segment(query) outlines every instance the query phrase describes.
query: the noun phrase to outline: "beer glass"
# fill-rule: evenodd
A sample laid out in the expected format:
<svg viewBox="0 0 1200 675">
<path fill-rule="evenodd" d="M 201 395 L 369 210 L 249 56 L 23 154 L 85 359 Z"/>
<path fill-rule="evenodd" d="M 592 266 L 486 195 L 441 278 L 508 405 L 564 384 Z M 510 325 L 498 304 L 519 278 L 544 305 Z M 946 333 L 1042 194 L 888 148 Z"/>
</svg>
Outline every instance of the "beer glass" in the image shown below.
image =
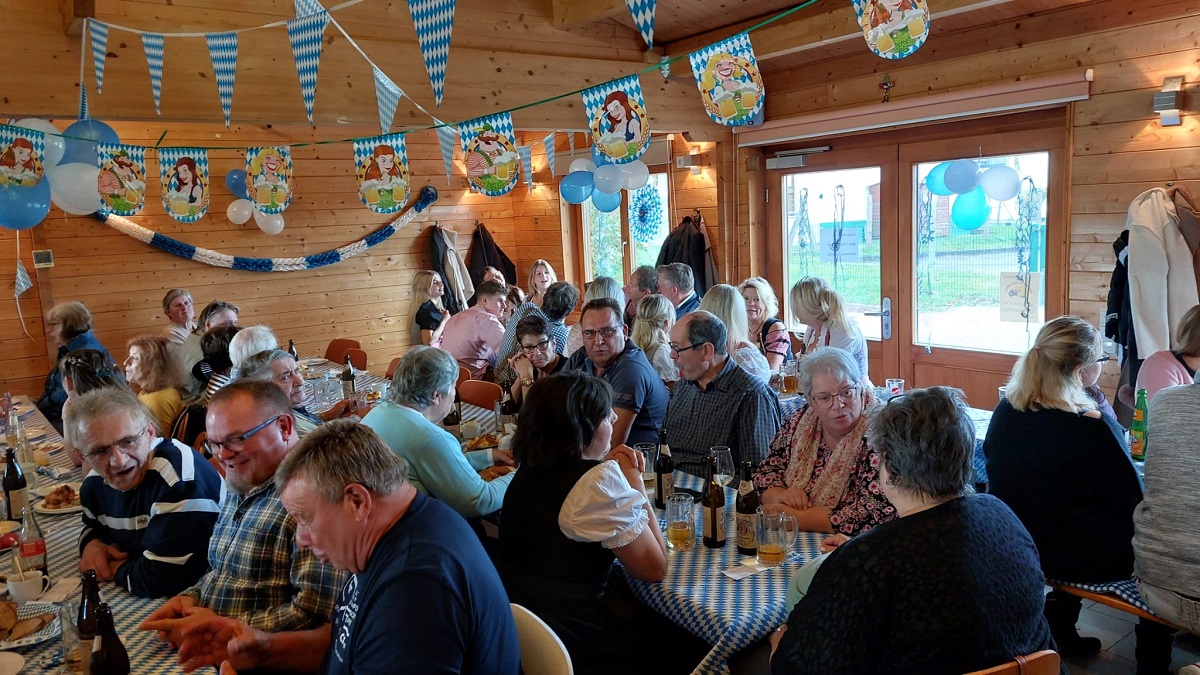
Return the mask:
<svg viewBox="0 0 1200 675">
<path fill-rule="evenodd" d="M 709 457 L 717 457 L 717 473 L 714 477 L 717 482 L 723 487 L 728 487 L 733 481 L 736 472 L 736 468 L 733 461 L 731 450 L 728 446 L 714 446 L 709 449 Z"/>
<path fill-rule="evenodd" d="M 901 395 L 905 392 L 905 381 L 902 379 L 887 379 L 885 382 L 885 386 L 887 391 L 887 395 L 889 399 L 893 397 Z"/>
<path fill-rule="evenodd" d="M 695 530 L 695 518 L 693 512 L 694 499 L 691 494 L 677 492 L 668 496 L 666 517 L 667 529 L 667 542 L 669 549 L 677 551 L 689 551 L 693 549 L 696 537 Z"/>
<path fill-rule="evenodd" d="M 655 443 L 638 443 L 633 446 L 638 452 L 642 454 L 645 460 L 645 464 L 642 474 L 642 479 L 647 493 L 653 495 L 656 483 L 656 474 L 654 468 L 658 453 L 658 445 Z"/>
<path fill-rule="evenodd" d="M 758 538 L 757 561 L 761 567 L 774 567 L 780 565 L 794 546 L 799 533 L 798 521 L 795 516 L 785 512 L 780 504 L 761 505 L 757 511 L 757 526 L 756 530 Z"/>
<path fill-rule="evenodd" d="M 783 383 L 780 394 L 794 394 L 798 393 L 797 361 L 787 362 L 781 365 L 781 372 L 783 376 Z"/>
</svg>

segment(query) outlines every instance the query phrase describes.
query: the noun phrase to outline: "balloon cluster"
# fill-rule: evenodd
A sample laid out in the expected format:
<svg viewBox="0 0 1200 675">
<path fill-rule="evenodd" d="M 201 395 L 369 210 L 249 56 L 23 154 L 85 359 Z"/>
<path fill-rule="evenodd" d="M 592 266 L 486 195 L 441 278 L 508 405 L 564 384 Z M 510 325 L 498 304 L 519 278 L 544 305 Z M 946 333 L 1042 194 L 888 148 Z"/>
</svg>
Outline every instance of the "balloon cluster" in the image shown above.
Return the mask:
<svg viewBox="0 0 1200 675">
<path fill-rule="evenodd" d="M 100 200 L 97 183 L 98 175 L 98 142 L 119 143 L 116 131 L 102 122 L 90 119 L 77 121 L 62 132 L 50 122 L 35 118 L 18 120 L 13 125 L 45 133 L 42 160 L 46 175 L 34 186 L 8 185 L 0 190 L 0 227 L 17 230 L 31 229 L 45 218 L 52 203 L 71 215 L 88 215 L 100 209 Z"/>
<path fill-rule="evenodd" d="M 951 220 L 959 228 L 965 230 L 975 230 L 987 222 L 991 211 L 987 198 L 1006 202 L 1017 196 L 1020 188 L 1020 177 L 1016 170 L 1006 165 L 994 166 L 982 172 L 975 161 L 969 159 L 941 162 L 931 170 L 925 180 L 926 187 L 931 193 L 942 196 L 956 195 L 951 208 Z"/>
<path fill-rule="evenodd" d="M 235 169 L 226 173 L 225 184 L 232 194 L 237 197 L 227 208 L 226 213 L 228 220 L 234 224 L 239 225 L 245 224 L 253 217 L 257 226 L 266 234 L 273 235 L 280 233 L 284 228 L 283 214 L 266 214 L 257 209 L 249 197 L 247 178 L 247 173 L 243 170 Z"/>
<path fill-rule="evenodd" d="M 581 204 L 590 198 L 594 207 L 599 211 L 607 213 L 616 210 L 621 204 L 621 189 L 635 191 L 646 185 L 649 179 L 649 169 L 640 159 L 624 164 L 612 164 L 605 155 L 593 147 L 591 159 L 583 158 L 575 159 L 570 166 L 568 175 L 560 182 L 560 194 L 570 204 Z"/>
</svg>

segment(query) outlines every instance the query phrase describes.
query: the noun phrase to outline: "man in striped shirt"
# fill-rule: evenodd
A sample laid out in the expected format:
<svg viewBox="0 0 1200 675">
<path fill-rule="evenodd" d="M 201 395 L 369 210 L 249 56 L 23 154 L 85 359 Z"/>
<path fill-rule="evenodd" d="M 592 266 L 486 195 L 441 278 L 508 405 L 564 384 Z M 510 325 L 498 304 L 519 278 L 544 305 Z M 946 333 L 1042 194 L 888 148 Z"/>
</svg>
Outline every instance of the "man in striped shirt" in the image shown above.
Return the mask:
<svg viewBox="0 0 1200 675">
<path fill-rule="evenodd" d="M 71 406 L 66 422 L 85 461 L 86 476 L 80 489 L 84 525 L 79 545 L 81 555 L 80 570 L 95 569 L 100 580 L 111 580 L 138 596 L 161 597 L 176 594 L 199 579 L 207 569 L 207 547 L 219 510 L 222 483 L 218 472 L 193 449 L 167 438 L 157 439 L 153 415 L 129 392 L 122 389 L 101 389 L 83 395 Z"/>
</svg>

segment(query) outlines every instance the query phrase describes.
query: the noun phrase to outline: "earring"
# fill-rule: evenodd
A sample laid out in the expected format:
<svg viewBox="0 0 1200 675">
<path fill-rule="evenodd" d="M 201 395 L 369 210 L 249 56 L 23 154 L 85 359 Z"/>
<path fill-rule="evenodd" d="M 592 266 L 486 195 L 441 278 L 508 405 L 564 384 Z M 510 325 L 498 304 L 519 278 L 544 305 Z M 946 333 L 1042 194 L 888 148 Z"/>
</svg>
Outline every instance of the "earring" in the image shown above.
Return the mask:
<svg viewBox="0 0 1200 675">
<path fill-rule="evenodd" d="M 893 479 L 889 477 L 884 483 L 890 487 L 895 485 Z"/>
</svg>

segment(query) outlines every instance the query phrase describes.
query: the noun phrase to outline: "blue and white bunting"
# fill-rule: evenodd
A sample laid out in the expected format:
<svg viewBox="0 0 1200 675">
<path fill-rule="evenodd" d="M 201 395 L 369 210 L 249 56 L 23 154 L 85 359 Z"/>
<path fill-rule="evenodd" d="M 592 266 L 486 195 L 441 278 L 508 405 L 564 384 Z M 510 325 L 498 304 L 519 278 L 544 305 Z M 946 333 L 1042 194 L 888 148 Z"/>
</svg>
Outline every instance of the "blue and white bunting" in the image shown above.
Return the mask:
<svg viewBox="0 0 1200 675">
<path fill-rule="evenodd" d="M 145 33 L 141 36 L 149 70 L 156 113 L 161 116 L 161 109 L 160 105 L 163 69 L 164 47 L 164 36 L 160 34 Z"/>
<path fill-rule="evenodd" d="M 17 298 L 33 286 L 31 279 L 22 261 L 18 258 L 17 263 L 16 276 L 14 284 L 14 298 Z"/>
<path fill-rule="evenodd" d="M 614 164 L 625 164 L 636 160 L 643 155 L 648 147 L 651 134 L 639 78 L 636 74 L 590 88 L 581 93 L 594 147 Z"/>
<path fill-rule="evenodd" d="M 624 0 L 641 35 L 648 46 L 653 48 L 653 42 L 656 6 L 656 0 Z"/>
<path fill-rule="evenodd" d="M 88 100 L 86 92 L 87 88 L 81 83 L 80 89 L 79 110 L 77 120 L 85 120 L 90 119 Z"/>
<path fill-rule="evenodd" d="M 103 80 L 107 48 L 108 26 L 93 19 L 88 18 L 87 22 L 90 33 L 94 68 L 96 81 L 97 93 L 101 93 Z"/>
<path fill-rule="evenodd" d="M 301 18 L 315 14 L 324 10 L 324 8 L 318 0 L 294 0 L 295 13 L 297 18 Z"/>
<path fill-rule="evenodd" d="M 556 159 L 555 136 L 555 132 L 550 132 L 542 141 L 547 158 L 549 170 L 553 178 L 556 174 Z"/>
<path fill-rule="evenodd" d="M 404 94 L 401 88 L 397 85 L 384 73 L 377 67 L 373 67 L 373 71 L 376 88 L 377 101 L 379 118 L 382 132 L 386 134 L 390 130 L 399 101 Z"/>
<path fill-rule="evenodd" d="M 532 192 L 533 186 L 533 177 L 531 155 L 531 148 L 528 146 L 518 146 L 517 149 L 528 189 Z"/>
<path fill-rule="evenodd" d="M 744 32 L 693 52 L 689 56 L 689 62 L 706 110 L 712 120 L 726 126 L 751 124 L 763 107 L 765 96 L 763 81 L 749 36 Z"/>
<path fill-rule="evenodd" d="M 407 0 L 425 65 L 435 96 L 436 105 L 440 106 L 443 98 L 446 68 L 452 32 L 456 0 Z"/>
<path fill-rule="evenodd" d="M 238 51 L 238 33 L 223 33 L 209 34 L 205 36 L 214 72 L 226 127 L 230 126 L 232 99 L 236 70 Z"/>
<path fill-rule="evenodd" d="M 575 152 L 575 138 L 573 130 L 572 132 L 568 132 L 569 150 L 569 154 L 573 156 Z"/>
<path fill-rule="evenodd" d="M 315 100 L 315 91 L 323 44 L 323 34 L 329 20 L 329 14 L 323 10 L 311 15 L 286 21 L 286 26 L 296 66 L 307 117 L 310 123 L 313 124 L 313 108 Z"/>
<path fill-rule="evenodd" d="M 458 133 L 455 127 L 451 126 L 438 126 L 436 130 L 441 151 L 447 182 L 447 187 L 451 187 L 451 177 L 453 165 L 454 150 Z M 441 124 L 443 123 L 434 118 L 436 123 Z"/>
</svg>

